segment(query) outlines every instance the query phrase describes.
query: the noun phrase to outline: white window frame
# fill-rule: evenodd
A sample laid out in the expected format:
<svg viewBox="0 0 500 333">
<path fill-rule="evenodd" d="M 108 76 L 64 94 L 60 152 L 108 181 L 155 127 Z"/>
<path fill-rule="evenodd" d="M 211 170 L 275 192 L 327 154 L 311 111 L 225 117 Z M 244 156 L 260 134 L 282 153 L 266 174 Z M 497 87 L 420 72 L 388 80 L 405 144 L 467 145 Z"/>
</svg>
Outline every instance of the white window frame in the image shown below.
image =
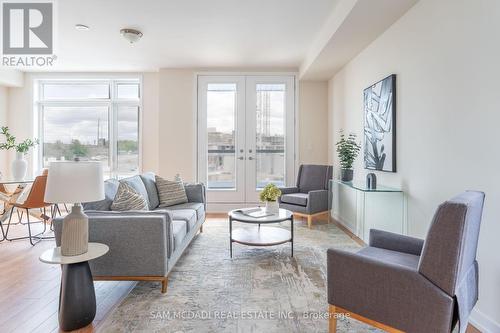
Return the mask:
<svg viewBox="0 0 500 333">
<path fill-rule="evenodd" d="M 40 141 L 37 151 L 36 164 L 39 169 L 43 169 L 43 148 L 44 136 L 43 111 L 44 107 L 76 107 L 103 106 L 108 108 L 108 123 L 109 139 L 110 143 L 109 148 L 109 166 L 110 168 L 109 177 L 114 178 L 121 178 L 117 170 L 117 111 L 120 106 L 129 106 L 138 107 L 138 148 L 139 152 L 138 163 L 138 173 L 142 172 L 143 155 L 142 148 L 142 102 L 143 90 L 142 77 L 133 77 L 135 78 L 88 79 L 84 78 L 60 79 L 38 79 L 34 81 L 34 104 L 36 111 L 36 118 L 38 121 L 37 131 L 36 135 Z M 110 94 L 109 98 L 69 99 L 68 100 L 52 99 L 43 99 L 43 87 L 48 84 L 72 85 L 85 84 L 108 84 Z M 133 84 L 139 84 L 139 99 L 134 99 L 118 98 L 117 93 L 117 86 L 120 84 Z"/>
</svg>

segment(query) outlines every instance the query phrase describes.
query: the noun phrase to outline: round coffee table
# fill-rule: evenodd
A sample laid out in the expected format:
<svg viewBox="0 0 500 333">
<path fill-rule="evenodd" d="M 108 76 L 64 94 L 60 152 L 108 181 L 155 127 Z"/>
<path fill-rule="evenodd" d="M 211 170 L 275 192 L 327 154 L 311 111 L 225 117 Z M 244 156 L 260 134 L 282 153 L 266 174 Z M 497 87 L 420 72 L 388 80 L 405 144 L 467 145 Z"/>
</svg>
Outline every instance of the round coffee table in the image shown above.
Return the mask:
<svg viewBox="0 0 500 333">
<path fill-rule="evenodd" d="M 291 211 L 284 209 L 279 209 L 279 213 L 268 216 L 258 217 L 254 217 L 243 214 L 240 209 L 228 212 L 229 220 L 230 248 L 230 256 L 232 259 L 232 252 L 233 242 L 250 246 L 272 246 L 291 242 L 291 255 L 293 258 L 293 237 L 294 239 L 293 214 Z M 270 226 L 261 227 L 261 225 L 265 225 L 283 222 L 290 221 L 290 230 L 279 227 L 268 227 Z M 233 231 L 233 222 L 238 222 L 259 225 L 254 228 L 235 228 Z"/>
</svg>

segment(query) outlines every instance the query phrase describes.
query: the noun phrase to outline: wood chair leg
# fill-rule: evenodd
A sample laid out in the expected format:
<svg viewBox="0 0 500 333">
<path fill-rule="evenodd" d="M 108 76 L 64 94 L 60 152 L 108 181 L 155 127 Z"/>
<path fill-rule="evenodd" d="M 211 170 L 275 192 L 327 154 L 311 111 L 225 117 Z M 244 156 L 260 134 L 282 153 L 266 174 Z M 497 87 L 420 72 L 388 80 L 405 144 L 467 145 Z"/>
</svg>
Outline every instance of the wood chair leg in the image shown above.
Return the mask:
<svg viewBox="0 0 500 333">
<path fill-rule="evenodd" d="M 312 216 L 310 215 L 309 214 L 307 218 L 308 228 L 311 228 L 312 222 Z"/>
<path fill-rule="evenodd" d="M 337 324 L 336 307 L 332 305 L 329 305 L 329 333 L 336 333 Z"/>
<path fill-rule="evenodd" d="M 168 281 L 168 277 L 165 277 L 161 282 L 161 293 L 165 294 L 167 291 Z"/>
</svg>

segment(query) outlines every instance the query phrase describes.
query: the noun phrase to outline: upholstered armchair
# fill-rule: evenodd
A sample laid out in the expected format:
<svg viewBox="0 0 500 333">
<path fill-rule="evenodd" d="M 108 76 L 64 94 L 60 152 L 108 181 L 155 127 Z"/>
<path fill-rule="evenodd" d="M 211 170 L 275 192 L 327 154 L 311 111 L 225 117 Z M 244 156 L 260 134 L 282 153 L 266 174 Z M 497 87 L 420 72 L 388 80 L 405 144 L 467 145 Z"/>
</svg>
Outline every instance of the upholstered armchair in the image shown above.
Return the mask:
<svg viewBox="0 0 500 333">
<path fill-rule="evenodd" d="M 336 332 L 336 320 L 344 313 L 349 313 L 351 317 L 390 332 L 408 332 L 417 333 L 440 332 L 451 332 L 459 320 L 461 333 L 465 332 L 468 321 L 468 317 L 478 298 L 478 266 L 476 255 L 484 198 L 484 192 L 467 191 L 440 205 L 435 214 L 425 241 L 419 239 L 377 230 L 371 230 L 369 245 L 356 253 L 352 253 L 329 248 L 327 256 L 328 278 L 328 301 L 330 305 L 330 332 Z"/>
<path fill-rule="evenodd" d="M 328 211 L 328 182 L 332 177 L 332 166 L 324 165 L 301 165 L 299 169 L 296 186 L 293 187 L 281 188 L 282 195 L 279 199 L 280 207 L 294 212 L 294 215 L 307 218 L 309 228 L 311 227 L 312 219 L 317 216 L 323 214 Z"/>
</svg>

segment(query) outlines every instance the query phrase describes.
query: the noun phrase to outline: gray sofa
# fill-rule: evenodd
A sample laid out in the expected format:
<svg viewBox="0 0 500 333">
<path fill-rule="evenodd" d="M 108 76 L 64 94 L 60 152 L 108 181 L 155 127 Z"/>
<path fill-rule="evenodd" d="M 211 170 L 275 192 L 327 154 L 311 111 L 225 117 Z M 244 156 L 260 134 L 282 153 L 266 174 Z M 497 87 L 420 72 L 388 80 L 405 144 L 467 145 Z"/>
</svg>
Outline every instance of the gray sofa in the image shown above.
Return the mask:
<svg viewBox="0 0 500 333">
<path fill-rule="evenodd" d="M 335 332 L 337 314 L 350 313 L 352 317 L 388 331 L 423 333 L 432 332 L 451 332 L 459 320 L 461 333 L 465 332 L 469 315 L 478 299 L 478 264 L 476 256 L 484 198 L 484 192 L 467 191 L 440 205 L 435 215 L 425 240 L 410 237 L 372 229 L 370 233 L 370 245 L 355 253 L 351 253 L 336 249 L 328 249 L 328 301 L 330 305 L 330 332 Z"/>
<path fill-rule="evenodd" d="M 89 217 L 89 241 L 107 244 L 110 249 L 106 255 L 90 262 L 93 276 L 95 280 L 119 280 L 158 281 L 162 283 L 162 293 L 166 292 L 169 273 L 199 230 L 202 233 L 206 210 L 205 187 L 201 184 L 184 184 L 189 202 L 158 209 L 159 199 L 155 183 L 155 176 L 151 172 L 141 175 L 123 179 L 137 191 L 148 198 L 150 211 L 127 211 L 123 212 L 111 211 L 110 207 L 118 187 L 118 180 L 106 180 L 105 185 L 106 198 L 102 201 L 84 204 L 83 208 Z M 56 242 L 59 247 L 62 228 L 62 218 L 54 219 Z"/>
</svg>

